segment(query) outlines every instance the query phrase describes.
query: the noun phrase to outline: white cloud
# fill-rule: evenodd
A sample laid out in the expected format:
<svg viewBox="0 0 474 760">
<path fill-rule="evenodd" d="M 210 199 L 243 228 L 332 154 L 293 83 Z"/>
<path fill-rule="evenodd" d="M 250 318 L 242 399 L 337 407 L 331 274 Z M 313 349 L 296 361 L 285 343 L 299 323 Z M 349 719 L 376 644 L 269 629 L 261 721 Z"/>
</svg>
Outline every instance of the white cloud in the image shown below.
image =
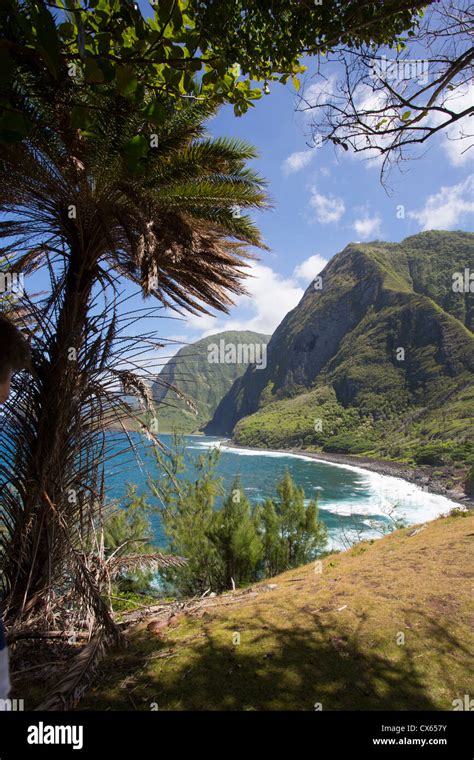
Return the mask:
<svg viewBox="0 0 474 760">
<path fill-rule="evenodd" d="M 442 131 L 440 135 L 441 145 L 452 165 L 457 166 L 465 165 L 474 160 L 474 141 L 472 131 L 472 118 L 466 116 L 456 123 Z M 396 124 L 399 120 L 399 109 L 387 107 L 386 93 L 382 90 L 376 93 L 368 85 L 362 85 L 356 89 L 355 98 L 355 106 L 359 115 L 367 111 L 372 112 L 373 116 L 361 116 L 362 122 L 370 129 L 374 129 L 380 118 L 382 108 L 384 118 L 388 118 Z M 467 110 L 474 103 L 474 84 L 470 82 L 457 87 L 454 91 L 445 90 L 436 105 L 445 107 L 456 113 Z M 447 116 L 443 112 L 430 112 L 418 122 L 418 127 L 434 127 L 446 122 Z M 357 154 L 350 152 L 350 156 L 354 157 L 374 159 L 367 162 L 366 167 L 380 166 L 384 156 L 375 149 L 370 149 Z M 383 131 L 375 138 L 369 138 L 372 143 L 384 148 L 389 146 L 392 138 L 388 135 L 384 135 Z M 358 148 L 365 147 L 366 137 L 359 136 L 354 141 Z M 438 145 L 434 143 L 435 150 Z"/>
<path fill-rule="evenodd" d="M 390 145 L 392 138 L 388 135 L 384 135 L 383 131 L 375 136 L 371 134 L 381 119 L 381 114 L 383 110 L 383 117 L 399 122 L 399 114 L 396 109 L 387 107 L 386 96 L 383 91 L 374 91 L 370 86 L 363 84 L 357 87 L 354 93 L 354 105 L 361 123 L 368 133 L 352 136 L 352 142 L 355 149 L 348 152 L 349 157 L 358 160 L 363 160 L 367 169 L 380 167 L 385 157 L 376 146 L 384 149 Z"/>
<path fill-rule="evenodd" d="M 466 116 L 444 131 L 442 145 L 446 153 L 451 164 L 456 167 L 466 165 L 474 160 L 474 140 L 472 124 L 472 114 L 471 117 Z M 474 83 L 470 82 L 449 94 L 445 101 L 446 105 L 457 113 L 464 111 L 469 108 L 474 104 Z"/>
<path fill-rule="evenodd" d="M 317 188 L 313 187 L 311 191 L 311 197 L 309 203 L 311 207 L 315 209 L 317 220 L 323 224 L 338 222 L 345 212 L 345 206 L 344 202 L 341 198 L 330 195 L 325 196 L 318 192 Z"/>
<path fill-rule="evenodd" d="M 367 239 L 379 233 L 382 220 L 380 216 L 370 217 L 366 214 L 365 216 L 354 221 L 353 228 L 362 239 Z"/>
<path fill-rule="evenodd" d="M 199 330 L 203 336 L 219 330 L 214 329 L 218 319 L 211 314 L 197 315 L 190 314 L 186 321 L 187 326 L 192 330 Z M 196 338 L 192 338 L 192 340 L 196 340 Z"/>
<path fill-rule="evenodd" d="M 317 106 L 321 106 L 327 103 L 334 97 L 337 79 L 336 75 L 334 74 L 326 79 L 323 79 L 304 88 L 301 99 L 302 101 L 297 109 L 303 112 L 310 117 L 314 116 L 314 112 L 311 107 Z"/>
<path fill-rule="evenodd" d="M 288 311 L 294 308 L 300 300 L 304 291 L 292 277 L 288 278 L 283 277 L 269 267 L 257 262 L 252 265 L 250 272 L 252 276 L 244 282 L 249 295 L 239 296 L 236 300 L 236 308 L 248 313 L 244 316 L 228 317 L 199 317 L 193 316 L 188 319 L 187 324 L 191 329 L 200 331 L 199 337 L 203 337 L 225 330 L 250 330 L 268 334 L 272 334 Z M 193 336 L 189 339 L 193 341 L 197 338 Z"/>
<path fill-rule="evenodd" d="M 310 282 L 324 269 L 328 262 L 324 257 L 319 254 L 314 254 L 305 260 L 295 268 L 293 275 L 296 279 L 300 280 L 306 283 Z"/>
<path fill-rule="evenodd" d="M 353 93 L 354 106 L 358 116 L 362 130 L 367 129 L 367 134 L 355 135 L 353 130 L 338 129 L 338 135 L 342 140 L 349 138 L 355 149 L 341 154 L 350 158 L 366 161 L 366 168 L 380 167 L 385 157 L 376 146 L 385 149 L 390 147 L 393 136 L 384 132 L 388 127 L 400 125 L 400 107 L 391 106 L 388 92 L 384 89 L 374 90 L 373 86 L 364 83 L 357 86 Z M 432 138 L 435 149 L 441 146 L 451 165 L 458 167 L 474 162 L 474 139 L 472 125 L 472 114 L 469 114 L 439 132 L 439 140 Z M 299 109 L 312 120 L 318 110 L 310 107 L 317 105 L 321 106 L 330 103 L 344 109 L 347 99 L 343 91 L 339 88 L 336 77 L 332 75 L 327 81 L 320 81 L 305 89 Z M 444 107 L 455 113 L 467 111 L 474 104 L 474 82 L 470 80 L 456 86 L 454 90 L 443 90 L 434 105 L 440 107 Z M 425 116 L 418 122 L 417 126 L 426 128 L 439 126 L 448 120 L 448 115 L 440 111 L 428 111 Z M 378 134 L 372 133 L 382 116 L 390 121 Z"/>
<path fill-rule="evenodd" d="M 297 152 L 293 153 L 285 159 L 282 165 L 282 169 L 285 174 L 293 173 L 299 171 L 310 163 L 316 151 L 309 149 L 311 150 Z"/>
<path fill-rule="evenodd" d="M 428 197 L 423 208 L 419 211 L 409 212 L 409 216 L 417 220 L 422 230 L 437 229 L 451 229 L 456 227 L 466 216 L 474 214 L 474 175 L 470 175 L 465 181 L 453 186 L 441 186 L 439 192 Z"/>
</svg>

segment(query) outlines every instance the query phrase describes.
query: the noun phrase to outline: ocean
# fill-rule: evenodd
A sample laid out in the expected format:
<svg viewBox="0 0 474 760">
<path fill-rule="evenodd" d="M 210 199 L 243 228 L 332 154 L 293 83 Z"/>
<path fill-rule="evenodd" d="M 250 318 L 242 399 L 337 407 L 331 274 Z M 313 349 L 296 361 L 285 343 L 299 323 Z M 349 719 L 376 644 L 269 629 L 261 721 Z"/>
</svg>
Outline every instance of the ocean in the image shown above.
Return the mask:
<svg viewBox="0 0 474 760">
<path fill-rule="evenodd" d="M 428 521 L 448 512 L 456 505 L 445 497 L 432 494 L 402 479 L 386 476 L 356 467 L 318 461 L 304 455 L 257 450 L 233 448 L 219 438 L 203 436 L 184 436 L 183 441 L 186 457 L 186 469 L 182 477 L 195 478 L 192 462 L 211 447 L 218 447 L 221 455 L 215 472 L 222 478 L 226 491 L 230 490 L 236 475 L 240 475 L 242 486 L 250 502 L 255 504 L 274 494 L 276 482 L 282 477 L 287 467 L 296 484 L 304 488 L 306 500 L 317 497 L 321 517 L 328 529 L 328 549 L 342 549 L 361 539 L 376 538 L 394 527 L 394 520 L 402 520 L 407 525 Z M 134 455 L 129 451 L 126 433 L 110 431 L 107 435 L 108 451 L 115 454 L 106 464 L 107 498 L 125 502 L 128 485 L 135 484 L 139 493 L 146 493 L 151 503 L 157 502 L 147 484 L 148 476 L 155 477 L 160 474 L 150 450 L 150 443 L 139 433 L 129 433 L 135 448 Z M 166 541 L 159 518 L 156 514 L 152 521 L 156 544 L 165 547 Z M 172 435 L 161 435 L 160 440 L 167 446 L 172 446 Z"/>
</svg>

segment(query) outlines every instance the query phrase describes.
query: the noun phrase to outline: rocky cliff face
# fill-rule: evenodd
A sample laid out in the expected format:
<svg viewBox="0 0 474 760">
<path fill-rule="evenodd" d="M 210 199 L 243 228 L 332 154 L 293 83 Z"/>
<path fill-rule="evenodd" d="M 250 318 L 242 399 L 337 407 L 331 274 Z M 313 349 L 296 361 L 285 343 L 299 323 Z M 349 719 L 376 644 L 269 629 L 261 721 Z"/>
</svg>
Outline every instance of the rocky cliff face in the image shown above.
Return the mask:
<svg viewBox="0 0 474 760">
<path fill-rule="evenodd" d="M 227 331 L 201 339 L 182 348 L 166 364 L 153 387 L 153 395 L 157 408 L 159 428 L 162 432 L 171 432 L 175 430 L 185 433 L 196 432 L 211 419 L 218 404 L 232 386 L 235 380 L 243 374 L 250 364 L 245 362 L 252 357 L 252 347 L 257 347 L 256 356 L 260 359 L 261 346 L 266 347 L 270 336 L 250 331 Z M 187 403 L 186 398 L 190 399 L 191 403 Z"/>
<path fill-rule="evenodd" d="M 337 407 L 356 410 L 361 425 L 377 438 L 374 426 L 381 419 L 403 427 L 405 417 L 416 412 L 419 418 L 424 407 L 431 413 L 442 406 L 446 394 L 465 393 L 472 384 L 474 368 L 473 294 L 453 291 L 454 274 L 469 268 L 474 272 L 474 235 L 467 233 L 430 232 L 411 237 L 399 244 L 381 243 L 350 245 L 330 261 L 318 280 L 309 286 L 298 306 L 285 317 L 269 342 L 267 369 L 249 369 L 237 380 L 218 406 L 205 432 L 229 435 L 234 429 L 238 441 L 249 442 L 244 431 L 266 426 L 268 414 L 278 417 L 280 428 L 291 427 L 291 417 L 295 418 L 296 399 L 319 389 L 331 394 Z M 310 442 L 316 445 L 323 443 L 324 435 L 312 435 Z M 311 434 L 305 421 L 302 425 L 306 438 Z M 297 442 L 308 443 L 301 435 Z M 253 435 L 252 443 L 262 442 Z"/>
</svg>

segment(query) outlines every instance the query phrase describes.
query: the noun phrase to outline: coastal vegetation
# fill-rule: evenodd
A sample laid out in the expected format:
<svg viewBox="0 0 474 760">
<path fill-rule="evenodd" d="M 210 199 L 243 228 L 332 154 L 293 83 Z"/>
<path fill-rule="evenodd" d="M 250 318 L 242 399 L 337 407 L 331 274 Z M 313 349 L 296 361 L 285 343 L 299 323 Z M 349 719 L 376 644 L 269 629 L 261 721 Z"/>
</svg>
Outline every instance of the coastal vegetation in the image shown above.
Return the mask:
<svg viewBox="0 0 474 760">
<path fill-rule="evenodd" d="M 52 140 L 47 125 L 70 107 L 51 93 L 51 101 L 35 102 L 36 111 L 43 109 L 43 124 L 25 143 L 7 146 L 1 155 L 0 168 L 5 187 L 3 207 L 9 214 L 0 231 L 3 238 L 15 237 L 16 255 L 10 255 L 10 267 L 20 271 L 41 267 L 50 272 L 51 291 L 34 303 L 35 324 L 31 336 L 37 372 L 32 382 L 17 381 L 4 430 L 12 447 L 3 467 L 2 510 L 9 516 L 2 565 L 11 622 L 27 615 L 44 617 L 51 586 L 59 582 L 69 561 L 83 551 L 91 531 L 97 529 L 100 482 L 103 463 L 98 455 L 103 448 L 103 422 L 106 410 L 119 417 L 125 407 L 113 392 L 114 384 L 121 384 L 124 392 L 137 394 L 145 406 L 148 402 L 147 386 L 128 367 L 123 369 L 117 308 L 120 277 L 132 281 L 145 297 L 153 295 L 174 306 L 194 310 L 227 308 L 230 293 L 239 293 L 245 254 L 243 243 L 261 244 L 259 232 L 246 214 L 234 219 L 232 207 L 257 208 L 266 205 L 262 181 L 246 164 L 256 151 L 240 141 L 203 137 L 203 122 L 215 112 L 209 102 L 194 102 L 169 113 L 160 130 L 160 143 L 138 174 L 131 174 L 125 147 L 139 124 L 149 140 L 155 128 L 110 95 L 111 109 L 104 95 L 96 107 L 93 140 L 83 140 L 66 125 Z M 68 541 L 54 539 L 58 530 Z"/>
<path fill-rule="evenodd" d="M 163 577 L 170 582 L 172 591 L 186 597 L 211 591 L 215 593 L 246 585 L 309 562 L 321 554 L 326 542 L 326 529 L 318 517 L 317 499 L 305 500 L 304 490 L 296 486 L 287 470 L 275 486 L 275 495 L 266 499 L 262 504 L 251 505 L 237 475 L 228 493 L 224 492 L 221 481 L 215 470 L 219 457 L 218 449 L 211 449 L 208 453 L 197 458 L 193 463 L 194 475 L 188 475 L 186 480 L 177 479 L 183 468 L 183 453 L 169 452 L 167 465 L 160 468 L 163 472 L 173 472 L 173 477 L 161 477 L 150 481 L 151 492 L 159 499 L 158 511 L 168 540 L 167 550 L 175 555 L 187 557 L 186 565 L 164 570 Z M 163 464 L 163 454 L 158 454 L 158 464 Z"/>
<path fill-rule="evenodd" d="M 161 379 L 146 370 L 145 354 L 163 348 L 157 329 L 140 328 L 146 320 L 172 313 L 200 315 L 227 311 L 245 291 L 244 282 L 255 249 L 267 250 L 253 213 L 270 207 L 266 183 L 252 166 L 258 151 L 244 140 L 208 136 L 207 125 L 223 104 L 241 116 L 278 83 L 299 89 L 304 57 L 387 46 L 400 54 L 421 23 L 426 0 L 336 3 L 156 0 L 147 19 L 132 0 L 5 1 L 0 11 L 0 260 L 5 274 L 25 276 L 27 286 L 0 306 L 32 342 L 33 372 L 16 375 L 0 418 L 0 589 L 14 667 L 28 639 L 57 639 L 60 667 L 29 685 L 14 671 L 14 685 L 44 709 L 63 709 L 79 702 L 107 646 L 118 647 L 125 671 L 155 651 L 157 640 L 134 638 L 129 662 L 124 654 L 126 614 L 155 598 L 150 583 L 158 571 L 182 597 L 242 587 L 251 601 L 264 580 L 279 573 L 276 584 L 310 583 L 307 563 L 323 555 L 326 535 L 316 507 L 286 474 L 263 505 L 251 508 L 237 479 L 218 511 L 219 484 L 204 461 L 194 482 L 180 480 L 179 463 L 163 451 L 151 386 Z M 472 342 L 473 312 L 467 298 L 446 291 L 443 284 L 473 251 L 468 233 L 426 233 L 399 244 L 354 245 L 334 259 L 321 295 L 308 291 L 296 313 L 290 313 L 272 339 L 268 365 L 249 381 L 249 372 L 228 372 L 217 389 L 223 397 L 203 400 L 202 419 L 251 445 L 294 445 L 442 464 L 457 461 L 466 466 L 466 486 L 472 489 Z M 176 637 L 198 639 L 165 675 L 158 669 L 167 706 L 274 708 L 306 705 L 296 684 L 322 679 L 329 704 L 346 707 L 344 662 L 366 662 L 376 697 L 365 698 L 365 706 L 445 706 L 450 682 L 444 687 L 439 668 L 446 667 L 460 688 L 465 670 L 465 587 L 450 608 L 433 552 L 457 564 L 465 545 L 464 520 L 450 521 L 443 532 L 431 527 L 422 581 L 415 588 L 409 572 L 413 546 L 426 547 L 403 533 L 361 549 L 341 559 L 342 586 L 331 574 L 340 558 L 328 558 L 316 614 L 332 613 L 340 591 L 350 597 L 358 576 L 362 583 L 350 626 L 335 626 L 314 640 L 312 597 L 284 595 L 268 618 L 259 604 L 242 605 L 242 621 L 255 617 L 247 663 L 231 662 L 245 677 L 229 695 L 221 675 L 229 660 L 227 634 L 239 624 L 239 613 L 209 632 L 194 619 L 176 627 Z M 132 490 L 124 504 L 111 506 L 106 500 L 107 424 L 123 426 L 124 418 L 135 418 L 139 429 L 156 447 L 162 478 L 150 483 L 169 543 L 162 552 L 154 544 L 150 508 L 144 496 Z M 429 601 L 423 633 L 442 659 L 419 670 L 410 659 L 425 656 L 417 642 L 403 656 L 392 652 L 393 614 L 404 612 L 391 598 L 381 614 L 379 585 L 404 598 L 399 580 Z M 445 658 L 447 631 L 430 634 L 440 607 L 456 614 L 458 662 Z M 378 575 L 387 545 L 404 565 L 401 579 Z M 373 618 L 377 595 L 379 640 L 373 625 L 365 642 L 350 648 L 366 613 Z M 101 675 L 109 704 L 122 705 L 113 684 L 112 658 Z M 160 381 L 190 409 L 194 401 L 164 375 Z M 448 88 L 471 61 L 466 55 L 442 81 Z M 320 356 L 317 329 L 323 323 L 334 327 Z M 273 666 L 283 652 L 280 696 L 275 696 Z M 261 695 L 243 697 L 242 684 L 255 676 Z M 125 285 L 148 306 L 130 311 Z M 302 620 L 303 647 L 286 646 Z M 396 696 L 385 672 L 396 659 Z M 400 345 L 408 352 L 406 365 L 395 364 L 394 353 Z M 224 685 L 210 694 L 208 674 L 217 674 Z M 396 115 L 398 134 L 411 124 L 410 116 Z M 431 609 L 427 578 L 440 589 Z M 408 673 L 416 676 L 413 692 L 401 687 Z M 337 134 L 328 136 L 337 149 L 349 149 Z M 363 565 L 364 552 L 376 557 L 374 565 Z M 267 629 L 280 628 L 266 648 Z M 31 290 L 29 278 L 42 282 L 38 293 Z M 311 669 L 314 661 L 323 662 L 323 673 Z"/>
</svg>

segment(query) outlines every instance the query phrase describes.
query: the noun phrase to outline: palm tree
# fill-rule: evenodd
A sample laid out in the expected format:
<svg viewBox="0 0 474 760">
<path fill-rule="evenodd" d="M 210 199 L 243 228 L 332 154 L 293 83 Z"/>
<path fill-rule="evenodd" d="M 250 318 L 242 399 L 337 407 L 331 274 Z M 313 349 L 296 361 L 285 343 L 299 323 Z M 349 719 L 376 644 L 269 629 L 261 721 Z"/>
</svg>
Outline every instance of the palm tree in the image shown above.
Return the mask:
<svg viewBox="0 0 474 760">
<path fill-rule="evenodd" d="M 255 156 L 254 148 L 238 140 L 208 138 L 202 123 L 216 112 L 212 103 L 197 99 L 177 107 L 160 105 L 161 122 L 159 127 L 141 111 L 137 113 L 114 92 L 91 104 L 94 120 L 86 131 L 70 127 L 67 91 L 41 98 L 29 93 L 29 108 L 35 116 L 35 126 L 26 142 L 8 145 L 0 157 L 0 235 L 6 242 L 0 253 L 8 257 L 12 271 L 27 273 L 42 266 L 50 274 L 51 290 L 40 304 L 27 304 L 37 323 L 32 337 L 36 371 L 33 382 L 18 381 L 15 396 L 3 423 L 4 460 L 0 467 L 0 509 L 7 527 L 0 539 L 0 557 L 6 607 L 10 622 L 38 619 L 53 599 L 68 592 L 70 578 L 81 578 L 82 588 L 98 615 L 108 617 L 80 547 L 85 531 L 90 535 L 103 493 L 100 466 L 102 424 L 105 411 L 103 378 L 110 372 L 140 390 L 140 379 L 113 369 L 114 341 L 117 336 L 117 314 L 103 306 L 107 290 L 117 292 L 125 278 L 138 286 L 145 297 L 154 296 L 165 307 L 196 313 L 208 313 L 209 308 L 227 311 L 234 295 L 244 292 L 242 282 L 249 255 L 246 245 L 263 246 L 259 231 L 247 215 L 235 213 L 235 209 L 258 209 L 267 205 L 263 181 L 246 163 Z M 150 99 L 147 112 L 153 113 L 154 100 Z"/>
</svg>

